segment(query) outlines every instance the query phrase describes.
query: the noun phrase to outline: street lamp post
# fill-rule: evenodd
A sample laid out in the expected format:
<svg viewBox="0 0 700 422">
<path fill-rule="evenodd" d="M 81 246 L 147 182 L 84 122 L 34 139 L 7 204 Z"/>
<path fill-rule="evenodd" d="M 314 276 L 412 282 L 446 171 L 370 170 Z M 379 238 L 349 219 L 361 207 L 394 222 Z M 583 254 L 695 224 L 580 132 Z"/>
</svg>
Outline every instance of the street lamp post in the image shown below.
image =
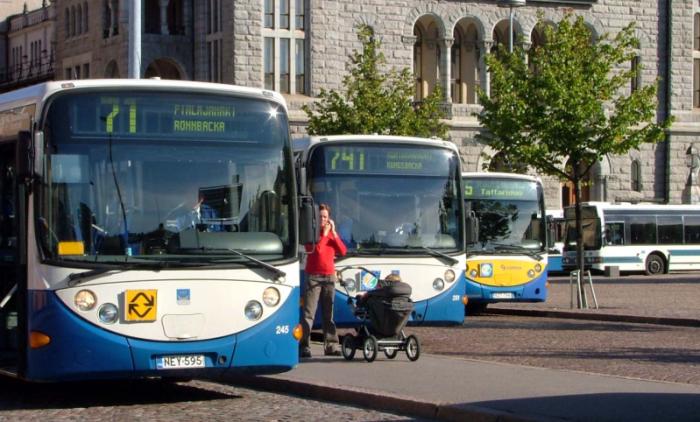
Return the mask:
<svg viewBox="0 0 700 422">
<path fill-rule="evenodd" d="M 513 36 L 513 7 L 521 7 L 526 5 L 526 0 L 498 0 L 497 7 L 509 7 L 509 43 L 508 47 L 511 54 L 513 51 L 513 47 L 514 43 Z"/>
</svg>

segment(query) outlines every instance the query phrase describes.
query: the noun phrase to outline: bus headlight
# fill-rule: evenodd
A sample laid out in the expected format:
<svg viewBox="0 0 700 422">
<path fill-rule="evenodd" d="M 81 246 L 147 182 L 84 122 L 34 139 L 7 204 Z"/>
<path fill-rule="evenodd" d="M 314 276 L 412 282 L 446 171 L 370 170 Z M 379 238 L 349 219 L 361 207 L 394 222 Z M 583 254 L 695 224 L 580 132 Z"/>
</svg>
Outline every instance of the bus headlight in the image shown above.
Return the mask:
<svg viewBox="0 0 700 422">
<path fill-rule="evenodd" d="M 483 277 L 491 277 L 493 274 L 493 265 L 490 263 L 484 263 L 480 264 L 480 276 Z"/>
<path fill-rule="evenodd" d="M 534 270 L 530 269 L 529 271 L 528 269 L 527 276 L 530 278 L 534 278 L 536 273 L 535 272 Z"/>
<path fill-rule="evenodd" d="M 98 317 L 101 322 L 107 324 L 112 324 L 116 322 L 119 316 L 118 309 L 114 304 L 110 303 L 102 304 L 98 310 Z"/>
<path fill-rule="evenodd" d="M 472 269 L 469 274 L 473 278 L 477 277 L 477 273 L 476 269 Z"/>
<path fill-rule="evenodd" d="M 439 291 L 443 289 L 445 285 L 443 280 L 439 278 L 437 278 L 434 280 L 432 285 L 435 290 Z"/>
<path fill-rule="evenodd" d="M 251 300 L 246 305 L 244 311 L 246 318 L 250 320 L 258 320 L 262 316 L 263 310 L 262 305 L 259 301 Z"/>
<path fill-rule="evenodd" d="M 542 269 L 541 263 L 540 265 L 539 263 L 535 265 L 535 270 L 536 272 L 540 272 Z"/>
<path fill-rule="evenodd" d="M 75 294 L 74 302 L 77 308 L 82 311 L 90 311 L 95 307 L 97 300 L 95 295 L 92 291 L 88 290 L 81 290 Z"/>
<path fill-rule="evenodd" d="M 263 295 L 263 301 L 266 305 L 271 307 L 275 306 L 279 303 L 280 299 L 280 293 L 275 287 L 269 287 L 264 290 Z"/>
<path fill-rule="evenodd" d="M 349 292 L 355 291 L 356 289 L 355 280 L 354 280 L 350 278 L 343 280 L 345 287 L 348 291 Z"/>
<path fill-rule="evenodd" d="M 449 269 L 445 271 L 444 277 L 446 282 L 448 283 L 452 283 L 455 279 L 455 272 L 451 269 Z"/>
</svg>

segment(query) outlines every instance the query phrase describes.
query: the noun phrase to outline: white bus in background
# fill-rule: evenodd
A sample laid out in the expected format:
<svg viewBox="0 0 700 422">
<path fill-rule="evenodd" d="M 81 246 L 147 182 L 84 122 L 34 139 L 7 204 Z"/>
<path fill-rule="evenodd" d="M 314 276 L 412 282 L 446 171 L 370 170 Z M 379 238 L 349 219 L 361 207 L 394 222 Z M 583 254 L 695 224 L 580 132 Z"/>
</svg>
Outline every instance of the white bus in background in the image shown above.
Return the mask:
<svg viewBox="0 0 700 422">
<path fill-rule="evenodd" d="M 562 255 L 564 247 L 564 241 L 566 225 L 566 221 L 563 216 L 563 210 L 559 209 L 546 209 L 548 233 L 548 263 L 547 270 L 549 274 L 554 273 L 558 273 L 563 271 L 562 262 Z"/>
<path fill-rule="evenodd" d="M 674 271 L 700 269 L 700 206 L 690 205 L 622 204 L 614 204 L 603 202 L 582 203 L 582 231 L 584 247 L 584 259 L 586 268 L 603 271 L 608 267 L 618 267 L 621 272 L 643 272 L 649 275 L 656 275 Z M 564 269 L 572 269 L 576 267 L 576 226 L 574 205 L 564 209 L 567 231 L 563 263 Z"/>
</svg>

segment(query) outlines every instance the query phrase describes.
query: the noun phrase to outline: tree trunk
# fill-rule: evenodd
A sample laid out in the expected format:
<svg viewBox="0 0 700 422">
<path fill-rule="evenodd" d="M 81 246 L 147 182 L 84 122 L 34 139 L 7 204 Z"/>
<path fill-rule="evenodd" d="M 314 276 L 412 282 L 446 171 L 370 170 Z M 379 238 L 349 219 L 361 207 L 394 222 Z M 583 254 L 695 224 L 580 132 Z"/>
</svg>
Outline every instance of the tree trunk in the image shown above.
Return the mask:
<svg viewBox="0 0 700 422">
<path fill-rule="evenodd" d="M 575 207 L 576 229 L 576 260 L 578 269 L 577 284 L 577 300 L 578 308 L 587 308 L 587 304 L 584 287 L 584 274 L 585 268 L 583 235 L 582 228 L 581 191 L 581 180 L 576 169 L 574 172 L 574 178 L 573 182 L 574 188 Z"/>
</svg>

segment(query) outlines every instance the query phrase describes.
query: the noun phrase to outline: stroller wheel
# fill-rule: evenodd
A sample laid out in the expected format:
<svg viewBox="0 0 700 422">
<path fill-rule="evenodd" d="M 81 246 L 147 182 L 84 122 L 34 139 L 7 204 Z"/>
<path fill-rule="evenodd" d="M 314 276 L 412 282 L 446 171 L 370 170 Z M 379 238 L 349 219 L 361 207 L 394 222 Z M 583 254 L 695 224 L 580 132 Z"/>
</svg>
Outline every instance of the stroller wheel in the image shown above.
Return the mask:
<svg viewBox="0 0 700 422">
<path fill-rule="evenodd" d="M 397 356 L 398 352 L 398 348 L 386 348 L 388 349 L 384 349 L 384 353 L 387 358 L 389 359 L 393 359 Z"/>
<path fill-rule="evenodd" d="M 378 346 L 376 338 L 371 335 L 366 337 L 363 343 L 363 353 L 364 357 L 367 362 L 371 362 L 376 359 Z"/>
<path fill-rule="evenodd" d="M 406 352 L 407 356 L 410 361 L 416 361 L 420 356 L 420 344 L 417 337 L 413 335 L 409 335 L 406 341 Z"/>
<path fill-rule="evenodd" d="M 350 334 L 346 334 L 342 339 L 342 346 L 341 350 L 343 357 L 347 360 L 352 360 L 354 357 L 356 351 L 355 346 L 354 336 Z"/>
</svg>

